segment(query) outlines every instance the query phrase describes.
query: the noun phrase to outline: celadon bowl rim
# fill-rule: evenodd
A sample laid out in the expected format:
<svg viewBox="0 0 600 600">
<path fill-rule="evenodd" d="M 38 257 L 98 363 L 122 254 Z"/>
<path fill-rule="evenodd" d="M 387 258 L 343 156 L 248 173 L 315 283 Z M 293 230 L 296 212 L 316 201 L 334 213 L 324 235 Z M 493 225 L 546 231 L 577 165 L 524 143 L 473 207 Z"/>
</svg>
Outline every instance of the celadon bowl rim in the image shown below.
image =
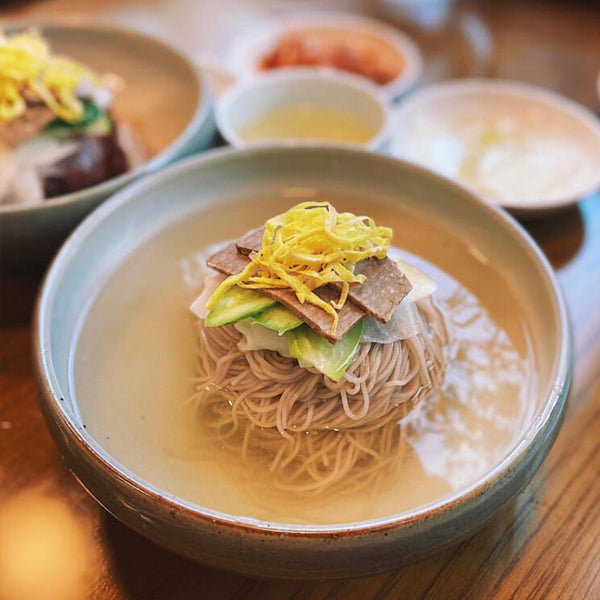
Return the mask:
<svg viewBox="0 0 600 600">
<path fill-rule="evenodd" d="M 549 263 L 527 232 L 507 213 L 486 203 L 464 188 L 445 178 L 416 165 L 390 157 L 353 149 L 324 147 L 288 147 L 277 144 L 270 144 L 259 147 L 239 149 L 224 148 L 184 160 L 158 173 L 149 176 L 122 190 L 87 217 L 67 239 L 48 270 L 37 301 L 33 334 L 34 355 L 42 404 L 46 418 L 57 419 L 76 447 L 92 456 L 95 467 L 104 470 L 113 478 L 119 479 L 131 490 L 154 502 L 178 511 L 209 526 L 239 529 L 248 534 L 283 534 L 298 538 L 310 538 L 329 534 L 362 535 L 414 526 L 432 518 L 441 518 L 484 495 L 487 490 L 497 484 L 533 452 L 536 440 L 542 441 L 544 434 L 556 424 L 555 418 L 560 418 L 564 410 L 572 372 L 572 341 L 565 303 Z M 95 228 L 130 200 L 166 180 L 177 178 L 180 174 L 233 158 L 253 159 L 269 153 L 303 153 L 309 152 L 333 155 L 338 158 L 348 155 L 363 154 L 364 160 L 403 164 L 403 168 L 416 172 L 430 179 L 452 187 L 493 217 L 501 226 L 513 229 L 526 243 L 530 256 L 536 260 L 553 296 L 553 318 L 558 332 L 556 356 L 549 380 L 552 384 L 544 405 L 509 453 L 485 475 L 466 488 L 424 505 L 385 517 L 348 523 L 317 525 L 288 524 L 232 515 L 206 508 L 175 496 L 143 480 L 124 467 L 95 441 L 64 405 L 65 392 L 61 390 L 53 365 L 51 348 L 52 314 L 53 299 L 71 259 Z"/>
<path fill-rule="evenodd" d="M 196 66 L 189 57 L 161 38 L 127 27 L 85 17 L 72 17 L 59 20 L 50 18 L 8 21 L 5 25 L 7 31 L 31 28 L 38 28 L 43 32 L 47 29 L 91 30 L 109 35 L 114 33 L 152 43 L 185 64 L 194 75 L 194 82 L 198 91 L 198 101 L 192 116 L 183 130 L 165 147 L 139 167 L 92 186 L 73 192 L 44 200 L 38 204 L 0 204 L 0 214 L 35 212 L 50 210 L 54 207 L 77 202 L 92 197 L 100 196 L 105 197 L 145 174 L 157 171 L 176 159 L 191 141 L 209 117 L 213 103 L 212 92 L 201 69 Z"/>
</svg>

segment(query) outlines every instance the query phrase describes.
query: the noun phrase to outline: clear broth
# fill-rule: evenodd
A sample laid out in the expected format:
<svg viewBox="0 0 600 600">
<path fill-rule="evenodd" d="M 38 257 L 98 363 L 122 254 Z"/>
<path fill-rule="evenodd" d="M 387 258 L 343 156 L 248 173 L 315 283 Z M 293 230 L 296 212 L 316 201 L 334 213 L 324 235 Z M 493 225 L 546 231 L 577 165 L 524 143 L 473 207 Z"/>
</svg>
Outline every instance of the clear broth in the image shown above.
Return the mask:
<svg viewBox="0 0 600 600">
<path fill-rule="evenodd" d="M 348 110 L 314 104 L 301 103 L 274 110 L 252 119 L 241 129 L 240 134 L 243 139 L 249 142 L 265 141 L 283 139 L 305 139 L 335 141 L 359 144 L 364 144 L 376 135 L 376 130 Z"/>
<path fill-rule="evenodd" d="M 443 389 L 426 397 L 406 418 L 407 445 L 400 469 L 376 490 L 361 490 L 308 499 L 270 489 L 267 473 L 263 482 L 246 480 L 244 465 L 214 444 L 203 439 L 201 426 L 192 425 L 184 407 L 194 390 L 196 340 L 194 316 L 188 310 L 190 295 L 183 278 L 181 261 L 210 244 L 237 236 L 298 200 L 280 197 L 248 199 L 176 224 L 137 249 L 100 289 L 83 321 L 71 358 L 71 387 L 87 430 L 122 465 L 150 483 L 185 500 L 229 514 L 287 523 L 343 523 L 390 515 L 441 499 L 474 483 L 506 455 L 529 420 L 535 397 L 536 382 L 535 361 L 517 302 L 498 272 L 472 249 L 444 229 L 400 208 L 372 203 L 365 211 L 365 198 L 346 196 L 342 199 L 328 197 L 339 209 L 370 213 L 379 223 L 394 227 L 394 244 L 412 255 L 411 259 L 438 282 L 436 297 L 450 321 L 454 342 L 454 356 Z"/>
</svg>

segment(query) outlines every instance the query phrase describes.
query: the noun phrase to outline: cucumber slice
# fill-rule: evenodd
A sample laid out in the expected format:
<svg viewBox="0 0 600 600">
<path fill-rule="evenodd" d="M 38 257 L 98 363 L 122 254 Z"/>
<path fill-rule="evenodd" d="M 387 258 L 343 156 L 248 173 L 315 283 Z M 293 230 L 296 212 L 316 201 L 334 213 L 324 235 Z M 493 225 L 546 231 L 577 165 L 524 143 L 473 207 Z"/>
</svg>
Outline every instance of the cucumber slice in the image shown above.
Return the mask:
<svg viewBox="0 0 600 600">
<path fill-rule="evenodd" d="M 253 318 L 253 322 L 275 331 L 281 335 L 288 331 L 296 328 L 303 324 L 303 321 L 282 305 L 278 303 L 273 306 L 266 309 Z"/>
<path fill-rule="evenodd" d="M 80 133 L 92 136 L 101 136 L 108 135 L 112 131 L 113 125 L 111 119 L 105 114 L 100 116 L 97 120 L 80 131 Z"/>
<path fill-rule="evenodd" d="M 324 338 L 312 330 L 307 324 L 288 332 L 288 344 L 290 354 L 297 359 L 309 364 L 336 382 L 341 379 L 345 371 L 354 358 L 363 334 L 364 323 L 362 319 L 348 331 L 335 345 L 331 344 Z"/>
<path fill-rule="evenodd" d="M 225 292 L 209 312 L 205 320 L 205 326 L 214 327 L 236 322 L 256 314 L 277 303 L 276 301 L 267 297 L 259 291 L 234 286 Z"/>
<path fill-rule="evenodd" d="M 48 124 L 44 130 L 44 132 L 60 137 L 82 134 L 94 136 L 107 135 L 112 130 L 113 124 L 109 116 L 90 100 L 83 101 L 84 111 L 82 118 L 76 122 L 69 122 L 59 118 L 55 119 Z"/>
</svg>

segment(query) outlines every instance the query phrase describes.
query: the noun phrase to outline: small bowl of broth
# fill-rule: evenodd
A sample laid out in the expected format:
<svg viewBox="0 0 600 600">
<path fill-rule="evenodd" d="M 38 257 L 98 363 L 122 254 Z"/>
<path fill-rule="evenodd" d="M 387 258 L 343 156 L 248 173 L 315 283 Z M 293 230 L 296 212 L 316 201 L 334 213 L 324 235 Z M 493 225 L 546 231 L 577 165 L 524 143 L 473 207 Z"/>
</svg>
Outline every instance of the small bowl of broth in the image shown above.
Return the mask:
<svg viewBox="0 0 600 600">
<path fill-rule="evenodd" d="M 303 69 L 265 75 L 249 82 L 244 82 L 229 90 L 219 102 L 216 113 L 217 125 L 224 139 L 236 148 L 270 142 L 339 144 L 375 150 L 382 149 L 387 139 L 388 121 L 388 103 L 379 90 L 373 85 L 355 76 L 321 71 L 316 69 Z"/>
</svg>

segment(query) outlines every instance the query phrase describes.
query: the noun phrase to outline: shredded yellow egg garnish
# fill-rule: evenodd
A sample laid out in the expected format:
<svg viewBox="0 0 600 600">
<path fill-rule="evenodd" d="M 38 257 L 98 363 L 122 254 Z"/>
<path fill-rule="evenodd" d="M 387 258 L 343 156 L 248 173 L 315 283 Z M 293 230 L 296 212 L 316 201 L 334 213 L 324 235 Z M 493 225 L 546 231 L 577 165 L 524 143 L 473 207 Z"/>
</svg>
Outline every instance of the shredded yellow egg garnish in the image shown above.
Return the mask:
<svg viewBox="0 0 600 600">
<path fill-rule="evenodd" d="M 301 303 L 308 302 L 321 308 L 333 317 L 332 333 L 335 333 L 338 322 L 338 311 L 345 304 L 351 283 L 364 283 L 365 275 L 354 275 L 354 268 L 357 262 L 369 258 L 384 259 L 391 244 L 392 232 L 391 228 L 376 226 L 372 218 L 339 212 L 329 202 L 304 202 L 267 221 L 260 251 L 250 255 L 251 261 L 241 273 L 227 278 L 215 291 L 207 303 L 207 308 L 211 309 L 222 294 L 234 285 L 252 289 L 285 288 L 292 289 Z M 313 290 L 330 283 L 341 283 L 342 289 L 338 302 L 328 303 L 315 294 Z"/>
<path fill-rule="evenodd" d="M 95 73 L 83 65 L 64 57 L 53 55 L 46 41 L 35 30 L 8 36 L 0 31 L 0 122 L 13 120 L 25 114 L 28 100 L 41 101 L 58 117 L 71 122 L 81 119 L 83 112 L 83 104 L 76 94 L 77 88 L 84 82 L 96 83 L 98 78 Z"/>
</svg>

